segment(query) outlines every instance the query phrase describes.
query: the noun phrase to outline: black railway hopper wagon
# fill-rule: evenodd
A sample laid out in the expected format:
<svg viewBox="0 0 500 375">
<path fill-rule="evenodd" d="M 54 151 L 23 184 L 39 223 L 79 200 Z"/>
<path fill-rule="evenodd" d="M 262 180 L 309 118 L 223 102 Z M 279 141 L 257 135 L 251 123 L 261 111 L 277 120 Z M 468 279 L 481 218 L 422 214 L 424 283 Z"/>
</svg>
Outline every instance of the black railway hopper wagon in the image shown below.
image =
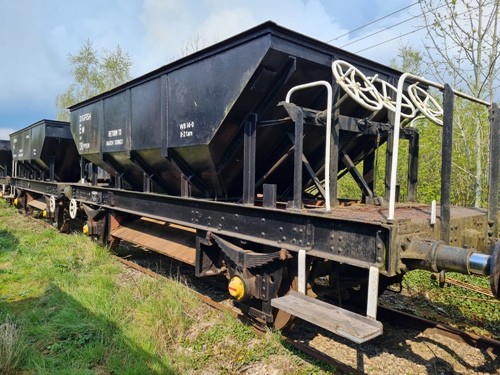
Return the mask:
<svg viewBox="0 0 500 375">
<path fill-rule="evenodd" d="M 0 140 L 0 176 L 1 192 L 1 196 L 8 195 L 10 194 L 10 180 L 12 165 L 12 154 L 9 140 Z"/>
<path fill-rule="evenodd" d="M 53 220 L 60 230 L 66 230 L 69 224 L 69 216 L 64 214 L 65 210 L 63 204 L 64 192 L 72 182 L 77 182 L 81 175 L 80 163 L 81 159 L 76 149 L 70 129 L 70 124 L 66 122 L 50 120 L 42 120 L 9 135 L 12 148 L 13 168 L 9 183 L 10 193 L 6 198 L 12 199 L 13 203 L 27 212 L 38 210 L 43 212 L 43 216 Z"/>
<path fill-rule="evenodd" d="M 16 196 L 38 194 L 63 213 L 64 221 L 84 215 L 84 233 L 112 246 L 124 240 L 149 248 L 193 266 L 198 277 L 226 274 L 229 292 L 242 311 L 279 329 L 289 326 L 296 316 L 360 343 L 382 334 L 383 326 L 376 319 L 378 295 L 412 269 L 480 274 L 490 278 L 493 293 L 499 297 L 500 261 L 498 235 L 498 154 L 500 147 L 498 105 L 479 101 L 491 111 L 489 203 L 487 209 L 450 206 L 453 123 L 453 101 L 458 92 L 419 77 L 402 73 L 268 22 L 71 107 L 71 131 L 81 164 L 92 163 L 88 177 L 80 170 L 79 181 L 47 181 L 25 176 L 13 180 Z M 412 122 L 421 115 L 443 127 L 440 204 L 417 204 L 419 135 Z M 398 203 L 396 180 L 399 140 L 408 142 L 408 191 L 405 203 Z M 356 200 L 339 199 L 337 183 L 349 173 L 360 189 Z M 383 182 L 386 190 L 379 197 L 376 193 L 377 152 L 384 143 L 387 148 Z M 431 85 L 444 92 L 443 107 L 426 92 Z M 346 309 L 343 300 L 365 305 L 366 315 Z M 109 184 L 98 183 L 97 172 L 100 167 L 112 176 Z"/>
</svg>

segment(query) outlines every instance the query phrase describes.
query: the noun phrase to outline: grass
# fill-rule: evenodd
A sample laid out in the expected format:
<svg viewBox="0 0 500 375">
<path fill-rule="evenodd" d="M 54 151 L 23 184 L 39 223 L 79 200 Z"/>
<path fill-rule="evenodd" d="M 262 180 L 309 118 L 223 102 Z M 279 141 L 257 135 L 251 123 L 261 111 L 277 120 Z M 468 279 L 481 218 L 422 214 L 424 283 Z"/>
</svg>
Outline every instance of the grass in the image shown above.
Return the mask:
<svg viewBox="0 0 500 375">
<path fill-rule="evenodd" d="M 447 284 L 443 287 L 439 286 L 438 282 L 429 272 L 416 270 L 406 274 L 402 284 L 403 292 L 401 296 L 392 296 L 387 291 L 384 295 L 388 302 L 400 304 L 406 310 L 417 315 L 475 333 L 479 335 L 496 339 L 500 339 L 500 300 L 460 287 Z M 449 272 L 446 276 L 481 288 L 490 289 L 489 278 L 470 275 L 465 275 Z"/>
<path fill-rule="evenodd" d="M 64 235 L 20 214 L 0 199 L 0 374 L 11 374 L 232 374 L 254 369 L 258 373 L 295 374 L 321 374 L 335 372 L 331 367 L 309 362 L 288 349 L 281 343 L 278 335 L 270 333 L 263 338 L 257 337 L 251 329 L 230 316 L 224 315 L 201 304 L 190 289 L 179 283 L 154 279 L 127 269 L 109 255 L 108 251 L 79 234 Z"/>
<path fill-rule="evenodd" d="M 7 374 L 13 372 L 23 355 L 25 348 L 24 339 L 22 336 L 22 329 L 10 316 L 6 316 L 4 319 L 0 319 L 0 373 Z"/>
</svg>

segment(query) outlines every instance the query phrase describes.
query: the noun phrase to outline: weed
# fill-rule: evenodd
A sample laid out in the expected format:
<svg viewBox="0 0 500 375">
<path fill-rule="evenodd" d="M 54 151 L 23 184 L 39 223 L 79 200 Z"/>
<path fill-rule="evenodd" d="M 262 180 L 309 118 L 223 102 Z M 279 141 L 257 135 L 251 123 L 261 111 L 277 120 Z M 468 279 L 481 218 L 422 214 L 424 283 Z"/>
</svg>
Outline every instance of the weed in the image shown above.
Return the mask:
<svg viewBox="0 0 500 375">
<path fill-rule="evenodd" d="M 125 269 L 109 255 L 106 249 L 91 242 L 81 234 L 62 235 L 18 213 L 0 199 L 0 316 L 17 316 L 23 325 L 10 323 L 8 327 L 18 331 L 19 352 L 18 359 L 9 365 L 16 373 L 37 374 L 155 374 L 203 373 L 209 368 L 215 373 L 227 374 L 244 372 L 246 368 L 262 369 L 261 373 L 267 373 L 266 369 L 286 369 L 280 373 L 300 374 L 318 374 L 325 373 L 318 367 L 301 360 L 294 364 L 291 353 L 283 347 L 275 334 L 270 333 L 262 340 L 256 337 L 251 328 L 243 325 L 233 317 L 202 307 L 190 289 L 186 288 L 184 275 L 172 268 L 174 282 L 154 279 Z M 0 361 L 8 357 L 0 353 Z M 7 371 L 0 367 L 0 374 Z"/>
<path fill-rule="evenodd" d="M 0 373 L 5 374 L 13 373 L 22 357 L 22 354 L 25 348 L 21 325 L 14 321 L 7 315 L 0 325 Z"/>
<path fill-rule="evenodd" d="M 470 330 L 477 334 L 496 338 L 500 337 L 500 329 L 498 324 L 500 320 L 500 305 L 497 300 L 480 294 L 476 292 L 452 285 L 445 284 L 445 287 L 440 287 L 437 281 L 428 272 L 415 270 L 408 273 L 403 280 L 404 293 L 401 297 L 405 300 L 404 304 L 408 310 L 417 315 L 421 316 L 463 329 Z M 446 273 L 447 277 L 452 278 L 471 285 L 489 289 L 489 278 L 453 273 Z"/>
</svg>

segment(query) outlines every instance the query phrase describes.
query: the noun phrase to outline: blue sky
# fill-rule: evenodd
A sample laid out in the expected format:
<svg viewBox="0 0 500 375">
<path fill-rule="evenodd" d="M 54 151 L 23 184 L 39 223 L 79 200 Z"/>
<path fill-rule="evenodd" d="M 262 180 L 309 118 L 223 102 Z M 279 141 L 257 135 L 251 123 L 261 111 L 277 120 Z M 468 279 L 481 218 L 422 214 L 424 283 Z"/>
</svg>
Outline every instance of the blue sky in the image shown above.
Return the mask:
<svg viewBox="0 0 500 375">
<path fill-rule="evenodd" d="M 383 0 L 204 0 L 0 0 L 0 139 L 7 139 L 10 133 L 43 119 L 55 119 L 55 95 L 63 93 L 72 82 L 71 70 L 67 58 L 69 53 L 76 54 L 85 41 L 90 39 L 99 51 L 103 48 L 114 50 L 118 44 L 130 54 L 133 62 L 131 73 L 134 78 L 144 74 L 180 57 L 182 46 L 195 35 L 201 35 L 207 45 L 224 39 L 268 20 L 325 42 L 398 10 L 414 2 L 410 0 L 389 1 Z M 398 45 L 409 43 L 418 49 L 425 34 L 421 31 L 365 51 L 359 54 L 387 65 L 390 59 L 397 56 Z M 421 9 L 416 5 L 356 32 L 335 40 L 332 44 L 338 47 L 419 14 Z M 421 25 L 417 18 L 408 22 L 346 47 L 350 51 L 355 52 L 409 32 Z"/>
</svg>

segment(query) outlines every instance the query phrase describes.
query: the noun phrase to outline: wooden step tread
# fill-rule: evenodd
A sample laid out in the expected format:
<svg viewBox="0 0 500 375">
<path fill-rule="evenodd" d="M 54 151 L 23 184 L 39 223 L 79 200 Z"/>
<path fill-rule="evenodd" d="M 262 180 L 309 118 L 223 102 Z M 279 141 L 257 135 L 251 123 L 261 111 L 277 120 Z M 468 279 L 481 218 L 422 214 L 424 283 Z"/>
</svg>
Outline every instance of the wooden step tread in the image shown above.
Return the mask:
<svg viewBox="0 0 500 375">
<path fill-rule="evenodd" d="M 382 334 L 383 330 L 383 326 L 381 322 L 372 319 L 310 297 L 292 291 L 289 295 L 271 300 L 272 306 L 325 329 L 329 331 L 358 343 L 363 343 Z"/>
<path fill-rule="evenodd" d="M 196 256 L 196 233 L 182 227 L 171 224 L 142 220 L 138 220 L 133 222 L 127 223 L 110 232 L 112 236 L 150 249 L 181 261 L 188 264 L 194 265 Z"/>
<path fill-rule="evenodd" d="M 28 202 L 28 205 L 42 211 L 48 208 L 45 200 L 46 199 L 42 198 L 44 200 L 32 200 Z"/>
</svg>

